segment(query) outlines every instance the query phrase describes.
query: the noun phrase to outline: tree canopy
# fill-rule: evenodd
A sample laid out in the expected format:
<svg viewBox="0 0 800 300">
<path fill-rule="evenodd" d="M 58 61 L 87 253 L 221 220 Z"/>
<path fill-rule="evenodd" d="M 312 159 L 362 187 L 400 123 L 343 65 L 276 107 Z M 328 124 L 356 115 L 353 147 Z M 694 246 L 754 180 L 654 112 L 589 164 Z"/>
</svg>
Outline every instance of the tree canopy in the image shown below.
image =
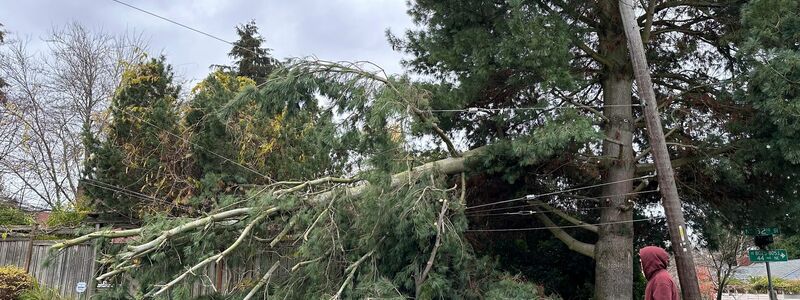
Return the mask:
<svg viewBox="0 0 800 300">
<path fill-rule="evenodd" d="M 634 248 L 666 242 L 665 223 L 655 212 L 660 198 L 638 95 L 633 88 L 633 72 L 618 10 L 624 1 L 516 1 L 414 1 L 408 12 L 418 27 L 399 36 L 389 32 L 391 46 L 410 55 L 405 65 L 415 76 L 389 74 L 369 62 L 348 63 L 309 59 L 274 60 L 253 22 L 235 28 L 240 37 L 230 52 L 234 67 L 217 69 L 193 88 L 185 102 L 177 101 L 178 91 L 164 57 L 128 66 L 111 106 L 112 121 L 106 137 L 98 138 L 86 180 L 110 183 L 87 191 L 95 202 L 142 223 L 143 228 L 93 233 L 55 246 L 61 248 L 96 238 L 133 237 L 125 248 L 113 250 L 104 262 L 110 267 L 99 277 L 123 283 L 137 281 L 137 296 L 188 298 L 207 266 L 221 263 L 249 274 L 225 293 L 247 299 L 269 295 L 288 298 L 537 298 L 553 292 L 571 299 L 640 298 L 644 279 L 638 275 Z M 687 219 L 700 238 L 717 223 L 747 226 L 780 224 L 789 234 L 796 232 L 800 205 L 797 197 L 800 150 L 797 145 L 800 62 L 798 9 L 784 14 L 773 7 L 800 8 L 795 0 L 756 0 L 752 1 L 643 1 L 637 10 L 668 145 Z M 549 266 L 582 265 L 582 270 L 556 272 L 519 258 L 551 250 Z M 672 245 L 672 251 L 692 251 L 693 245 Z M 283 259 L 260 259 L 273 252 Z M 532 282 L 545 283 L 545 292 L 535 287 Z M 563 286 L 565 277 L 578 286 Z"/>
</svg>

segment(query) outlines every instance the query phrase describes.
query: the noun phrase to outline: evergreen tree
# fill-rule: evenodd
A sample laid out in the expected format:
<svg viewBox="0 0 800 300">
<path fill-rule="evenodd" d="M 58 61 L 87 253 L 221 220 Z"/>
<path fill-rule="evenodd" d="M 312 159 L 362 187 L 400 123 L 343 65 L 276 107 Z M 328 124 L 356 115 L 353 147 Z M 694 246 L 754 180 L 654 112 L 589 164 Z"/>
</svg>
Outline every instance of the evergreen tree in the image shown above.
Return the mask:
<svg viewBox="0 0 800 300">
<path fill-rule="evenodd" d="M 588 209 L 600 208 L 598 216 L 576 210 L 572 213 L 591 223 L 616 223 L 598 228 L 596 244 L 588 244 L 556 229 L 552 232 L 572 249 L 595 259 L 595 299 L 631 298 L 633 242 L 633 210 L 658 201 L 657 193 L 631 195 L 636 191 L 656 189 L 654 183 L 632 181 L 654 170 L 648 155 L 648 143 L 632 88 L 632 73 L 617 1 L 590 1 L 578 3 L 559 1 L 468 1 L 464 2 L 414 1 L 409 12 L 420 27 L 401 37 L 389 36 L 393 46 L 413 56 L 405 63 L 414 71 L 439 79 L 438 84 L 430 85 L 432 109 L 462 109 L 466 111 L 439 114 L 438 123 L 445 131 L 466 131 L 470 146 L 512 144 L 478 165 L 477 171 L 514 184 L 513 198 L 528 194 L 542 194 L 565 187 L 599 183 L 605 186 L 580 192 L 583 197 L 600 197 L 604 205 L 588 204 Z M 739 224 L 774 221 L 775 212 L 796 207 L 797 197 L 784 192 L 778 196 L 772 191 L 796 191 L 792 175 L 799 165 L 787 159 L 777 160 L 785 169 L 775 173 L 789 176 L 766 176 L 770 171 L 753 172 L 752 144 L 762 144 L 760 153 L 774 157 L 788 152 L 769 150 L 740 124 L 758 120 L 748 115 L 754 109 L 766 114 L 770 111 L 744 102 L 730 93 L 754 78 L 738 78 L 741 59 L 735 55 L 744 46 L 737 42 L 743 34 L 740 2 L 648 1 L 639 19 L 664 120 L 673 164 L 677 169 L 680 192 L 695 225 L 716 217 L 739 220 Z M 526 139 L 530 131 L 547 124 L 546 116 L 563 114 L 565 110 L 546 107 L 573 106 L 602 127 L 605 138 L 566 148 L 565 152 L 528 163 L 534 147 L 521 145 L 520 141 L 540 142 Z M 793 45 L 791 29 L 778 27 L 778 33 L 768 34 L 779 46 Z M 512 113 L 473 113 L 465 110 L 472 107 L 491 109 L 539 107 L 543 110 L 517 110 Z M 562 197 L 541 199 L 557 207 L 572 207 L 575 200 Z M 552 222 L 548 216 L 536 215 L 542 226 Z M 755 187 L 767 181 L 775 188 L 767 191 Z M 472 198 L 472 206 L 495 199 Z M 782 102 L 775 109 L 786 110 L 792 106 Z M 793 7 L 797 3 L 789 1 L 778 6 Z M 781 137 L 790 138 L 789 132 L 777 132 Z M 769 15 L 757 18 L 769 24 Z M 510 227 L 503 223 L 491 226 Z"/>
<path fill-rule="evenodd" d="M 173 84 L 171 67 L 166 65 L 164 57 L 128 66 L 123 74 L 121 83 L 112 101 L 110 109 L 112 119 L 105 141 L 93 141 L 94 147 L 91 151 L 93 155 L 89 160 L 84 181 L 87 194 L 103 210 L 109 210 L 130 218 L 137 219 L 148 213 L 170 210 L 186 196 L 186 183 L 181 180 L 185 165 L 185 144 L 181 138 L 177 136 L 179 127 L 176 105 L 179 89 Z"/>
<path fill-rule="evenodd" d="M 258 32 L 258 28 L 254 20 L 236 27 L 237 34 L 240 38 L 234 42 L 234 46 L 228 54 L 234 61 L 233 69 L 237 75 L 249 78 L 255 80 L 257 84 L 263 83 L 278 64 L 276 60 L 270 56 L 271 49 L 262 47 L 265 40 Z"/>
<path fill-rule="evenodd" d="M 332 150 L 339 146 L 333 138 L 332 118 L 331 113 L 320 111 L 311 92 L 300 94 L 298 98 L 284 101 L 254 90 L 255 82 L 249 78 L 219 70 L 214 72 L 194 88 L 186 109 L 185 122 L 191 136 L 191 151 L 195 166 L 193 177 L 199 179 L 196 195 L 203 199 L 194 199 L 199 203 L 204 203 L 240 184 L 265 184 L 276 178 L 306 180 L 328 175 L 337 174 L 340 169 L 334 166 Z M 229 103 L 232 99 L 237 99 L 236 103 Z"/>
</svg>

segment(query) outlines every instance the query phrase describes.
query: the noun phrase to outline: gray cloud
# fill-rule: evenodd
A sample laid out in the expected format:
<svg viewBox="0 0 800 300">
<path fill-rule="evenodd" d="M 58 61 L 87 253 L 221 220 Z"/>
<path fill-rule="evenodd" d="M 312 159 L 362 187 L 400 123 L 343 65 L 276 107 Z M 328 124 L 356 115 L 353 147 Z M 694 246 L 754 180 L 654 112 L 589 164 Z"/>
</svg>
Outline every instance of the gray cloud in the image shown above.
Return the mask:
<svg viewBox="0 0 800 300">
<path fill-rule="evenodd" d="M 401 32 L 413 25 L 406 13 L 406 5 L 404 0 L 345 0 L 253 1 L 237 0 L 157 1 L 153 0 L 141 1 L 128 0 L 131 4 L 230 41 L 236 40 L 234 26 L 255 19 L 262 33 L 276 58 L 311 56 L 332 60 L 368 60 L 383 66 L 390 73 L 402 73 L 400 65 L 401 54 L 391 51 L 383 32 L 389 27 L 395 32 Z M 108 0 L 83 0 L 61 1 L 30 0 L 24 1 L 0 0 L 0 21 L 14 37 L 31 37 L 31 47 L 35 49 L 45 47 L 40 38 L 45 37 L 51 28 L 61 26 L 72 21 L 77 21 L 90 28 L 116 33 L 134 30 L 149 39 L 153 52 L 165 54 L 179 76 L 192 81 L 203 78 L 212 64 L 224 64 L 230 62 L 227 56 L 230 46 L 218 41 Z"/>
</svg>

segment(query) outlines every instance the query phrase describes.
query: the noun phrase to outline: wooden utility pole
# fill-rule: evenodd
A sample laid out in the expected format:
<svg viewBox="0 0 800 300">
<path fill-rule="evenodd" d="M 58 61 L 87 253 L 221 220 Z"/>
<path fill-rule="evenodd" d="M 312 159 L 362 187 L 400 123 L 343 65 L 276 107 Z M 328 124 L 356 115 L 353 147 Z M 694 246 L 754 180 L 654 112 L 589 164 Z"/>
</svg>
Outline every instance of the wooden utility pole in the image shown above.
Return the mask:
<svg viewBox="0 0 800 300">
<path fill-rule="evenodd" d="M 644 47 L 632 5 L 636 2 L 632 0 L 619 0 L 621 18 L 627 39 L 640 99 L 643 101 L 643 107 L 652 154 L 656 169 L 658 181 L 662 197 L 662 205 L 664 209 L 669 230 L 671 243 L 674 250 L 675 258 L 683 299 L 688 300 L 701 299 L 692 252 L 692 247 L 686 235 L 686 228 L 669 155 L 659 115 L 651 78 L 646 60 Z"/>
</svg>

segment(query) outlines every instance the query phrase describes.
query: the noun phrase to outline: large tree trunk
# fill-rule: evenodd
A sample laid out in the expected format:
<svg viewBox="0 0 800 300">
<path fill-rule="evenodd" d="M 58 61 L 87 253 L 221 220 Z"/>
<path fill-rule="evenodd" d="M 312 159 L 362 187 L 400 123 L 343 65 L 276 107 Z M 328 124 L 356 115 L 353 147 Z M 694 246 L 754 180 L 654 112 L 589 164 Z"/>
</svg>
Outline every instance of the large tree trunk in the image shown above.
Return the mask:
<svg viewBox="0 0 800 300">
<path fill-rule="evenodd" d="M 598 240 L 595 246 L 595 299 L 632 299 L 633 271 L 633 230 L 631 205 L 628 201 L 629 197 L 623 195 L 632 192 L 634 182 L 628 181 L 635 175 L 634 155 L 632 147 L 632 136 L 633 120 L 631 104 L 632 84 L 632 72 L 627 57 L 626 41 L 620 22 L 616 1 L 601 1 L 599 9 L 603 25 L 599 33 L 599 53 L 608 59 L 611 65 L 605 65 L 601 81 L 605 108 L 603 112 L 609 121 L 604 128 L 606 139 L 603 144 L 602 154 L 605 159 L 604 182 L 621 182 L 604 186 L 602 194 L 606 201 L 602 206 L 609 206 L 601 211 L 600 223 L 618 222 L 622 223 L 599 226 Z"/>
<path fill-rule="evenodd" d="M 633 224 L 627 221 L 633 220 L 631 206 L 627 201 L 629 197 L 623 195 L 631 192 L 633 188 L 633 181 L 625 181 L 604 186 L 602 194 L 606 202 L 602 204 L 609 207 L 601 210 L 600 223 L 622 222 L 617 224 L 599 225 L 598 240 L 595 247 L 595 259 L 596 263 L 595 272 L 595 299 L 632 299 L 632 267 Z M 605 108 L 604 114 L 612 121 L 606 127 L 605 132 L 608 138 L 615 141 L 605 141 L 603 147 L 603 157 L 614 157 L 608 161 L 605 182 L 614 182 L 633 179 L 635 169 L 633 161 L 631 122 L 632 116 L 630 107 Z M 627 78 L 608 78 L 603 81 L 605 104 L 630 104 L 631 98 L 631 80 Z"/>
</svg>

